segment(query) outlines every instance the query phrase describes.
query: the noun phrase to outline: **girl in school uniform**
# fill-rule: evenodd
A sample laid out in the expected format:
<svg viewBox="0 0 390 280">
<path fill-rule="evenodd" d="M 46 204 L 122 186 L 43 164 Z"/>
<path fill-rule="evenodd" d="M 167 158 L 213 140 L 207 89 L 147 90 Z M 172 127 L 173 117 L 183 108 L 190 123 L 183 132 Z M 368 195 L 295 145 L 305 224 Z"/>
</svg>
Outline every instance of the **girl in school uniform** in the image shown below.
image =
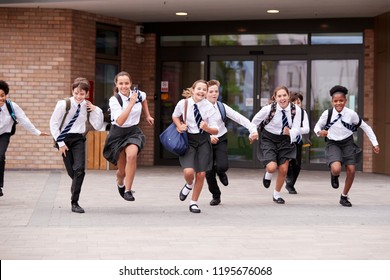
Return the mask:
<svg viewBox="0 0 390 280">
<path fill-rule="evenodd" d="M 274 90 L 273 97 L 275 103 L 264 106 L 254 117 L 251 122 L 260 127 L 260 138 L 258 150 L 258 157 L 260 161 L 265 167 L 266 171 L 263 180 L 263 185 L 267 188 L 269 187 L 273 173 L 278 169 L 278 174 L 273 195 L 273 201 L 278 204 L 284 204 L 285 202 L 280 193 L 282 187 L 286 178 L 290 160 L 295 159 L 296 155 L 296 148 L 294 143 L 297 137 L 300 133 L 301 110 L 296 110 L 295 106 L 288 100 L 290 99 L 289 90 L 284 86 L 279 86 Z M 272 108 L 276 108 L 274 112 Z"/>
<path fill-rule="evenodd" d="M 206 172 L 206 178 L 208 186 L 213 198 L 210 202 L 211 207 L 221 204 L 221 192 L 217 182 L 216 177 L 218 175 L 220 182 L 227 187 L 228 183 L 228 178 L 226 172 L 229 168 L 228 163 L 228 152 L 227 129 L 225 124 L 226 120 L 222 119 L 222 112 L 220 112 L 219 106 L 223 106 L 222 110 L 225 112 L 225 117 L 230 119 L 243 126 L 248 129 L 250 134 L 249 139 L 258 139 L 257 127 L 245 117 L 227 105 L 222 103 L 218 103 L 220 83 L 216 80 L 209 80 L 208 85 L 207 100 L 212 103 L 216 111 L 217 122 L 219 131 L 217 135 L 211 135 L 211 140 L 213 152 L 213 164 L 212 168 Z"/>
<path fill-rule="evenodd" d="M 185 181 L 186 182 L 179 195 L 180 200 L 184 201 L 192 189 L 192 196 L 189 207 L 190 212 L 195 213 L 200 213 L 201 211 L 197 203 L 199 197 L 204 183 L 206 171 L 212 168 L 212 149 L 210 139 L 210 134 L 218 134 L 218 127 L 215 109 L 211 103 L 205 98 L 207 93 L 207 82 L 203 80 L 199 80 L 194 82 L 191 88 L 191 98 L 180 100 L 177 104 L 172 115 L 172 119 L 176 126 L 178 131 L 187 131 L 189 147 L 185 155 L 179 157 L 180 163 L 182 168 Z M 188 102 L 185 122 L 181 122 L 181 118 L 184 114 L 185 102 Z"/>
<path fill-rule="evenodd" d="M 378 154 L 380 150 L 376 136 L 370 126 L 362 120 L 356 112 L 346 107 L 348 89 L 339 85 L 337 85 L 330 89 L 331 101 L 334 108 L 330 110 L 331 114 L 329 116 L 329 110 L 324 111 L 314 128 L 314 131 L 318 137 L 327 137 L 327 143 L 325 153 L 327 163 L 330 168 L 331 176 L 331 184 L 334 189 L 339 188 L 339 176 L 341 172 L 342 165 L 344 164 L 346 168 L 346 177 L 343 191 L 339 202 L 342 206 L 349 207 L 353 206 L 349 200 L 348 195 L 353 183 L 355 174 L 355 165 L 360 161 L 361 149 L 354 143 L 353 134 L 359 126 L 365 132 L 372 144 L 374 153 Z"/>
<path fill-rule="evenodd" d="M 89 120 L 90 124 L 98 131 L 103 125 L 103 113 L 101 109 L 90 102 L 86 98 L 89 92 L 90 86 L 88 80 L 84 78 L 76 78 L 72 85 L 72 97 L 69 98 L 70 104 L 69 112 L 66 112 L 66 100 L 62 100 L 58 101 L 52 114 L 50 120 L 50 128 L 52 136 L 56 141 L 56 145 L 63 159 L 64 164 L 68 174 L 72 180 L 71 189 L 71 211 L 77 213 L 84 213 L 85 211 L 78 203 L 83 182 L 85 175 L 85 145 L 87 128 L 88 112 L 90 113 Z"/>
<path fill-rule="evenodd" d="M 128 201 L 134 201 L 135 199 L 132 193 L 132 187 L 137 166 L 137 157 L 145 145 L 145 137 L 142 131 L 138 126 L 142 110 L 143 110 L 147 121 L 151 126 L 155 123 L 149 112 L 148 105 L 146 97 L 146 93 L 138 90 L 131 90 L 132 82 L 129 73 L 123 71 L 116 75 L 114 81 L 115 85 L 114 94 L 109 100 L 109 105 L 111 116 L 112 124 L 104 146 L 103 155 L 107 160 L 118 167 L 116 174 L 117 178 L 117 186 L 120 196 Z"/>
<path fill-rule="evenodd" d="M 14 124 L 14 120 L 10 114 L 14 114 L 17 122 L 23 125 L 26 130 L 35 135 L 44 136 L 48 136 L 48 133 L 42 132 L 35 128 L 35 127 L 17 103 L 7 100 L 7 96 L 9 92 L 9 85 L 4 81 L 0 79 L 0 197 L 3 196 L 4 178 L 5 167 L 6 159 L 6 152 L 12 135 L 11 132 Z"/>
</svg>

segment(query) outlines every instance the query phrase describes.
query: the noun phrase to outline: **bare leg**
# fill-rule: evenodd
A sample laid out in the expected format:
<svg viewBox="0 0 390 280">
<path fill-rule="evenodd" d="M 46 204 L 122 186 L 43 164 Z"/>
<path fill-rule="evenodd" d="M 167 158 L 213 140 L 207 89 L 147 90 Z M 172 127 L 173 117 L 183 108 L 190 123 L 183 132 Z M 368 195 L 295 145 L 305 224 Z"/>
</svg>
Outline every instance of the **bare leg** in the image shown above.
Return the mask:
<svg viewBox="0 0 390 280">
<path fill-rule="evenodd" d="M 125 175 L 126 173 L 125 179 L 125 183 L 126 191 L 130 191 L 131 190 L 134 179 L 137 166 L 137 164 L 138 146 L 132 144 L 128 146 L 127 146 L 125 150 L 126 156 Z"/>
<path fill-rule="evenodd" d="M 355 165 L 347 165 L 346 168 L 346 175 L 345 184 L 343 192 L 343 195 L 347 195 L 349 192 L 352 186 L 354 180 L 355 174 Z"/>
<path fill-rule="evenodd" d="M 202 190 L 202 189 L 204 182 L 206 172 L 198 172 L 200 173 L 196 173 L 196 178 L 193 190 L 192 196 L 192 200 L 194 201 L 198 201 L 198 199 Z"/>
<path fill-rule="evenodd" d="M 289 165 L 289 161 L 287 159 L 283 164 L 279 165 L 278 170 L 278 174 L 276 182 L 275 190 L 278 192 L 280 192 L 282 188 L 285 181 Z"/>
</svg>

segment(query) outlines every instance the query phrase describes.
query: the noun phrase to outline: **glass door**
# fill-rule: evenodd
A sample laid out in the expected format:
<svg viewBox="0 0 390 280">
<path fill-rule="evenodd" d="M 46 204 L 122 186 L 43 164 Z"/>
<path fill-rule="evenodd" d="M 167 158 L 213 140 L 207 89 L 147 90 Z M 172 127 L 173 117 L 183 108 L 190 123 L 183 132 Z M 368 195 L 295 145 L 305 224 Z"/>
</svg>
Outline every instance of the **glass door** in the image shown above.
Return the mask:
<svg viewBox="0 0 390 280">
<path fill-rule="evenodd" d="M 210 79 L 215 79 L 219 81 L 221 85 L 220 92 L 220 101 L 226 104 L 250 120 L 253 118 L 254 112 L 256 106 L 254 101 L 255 89 L 255 60 L 252 58 L 236 58 L 232 59 L 212 58 L 209 64 L 209 75 Z M 227 134 L 228 142 L 228 154 L 230 166 L 237 167 L 254 166 L 254 150 L 248 139 L 249 134 L 248 130 L 235 122 L 228 119 L 226 126 L 228 130 Z"/>
</svg>

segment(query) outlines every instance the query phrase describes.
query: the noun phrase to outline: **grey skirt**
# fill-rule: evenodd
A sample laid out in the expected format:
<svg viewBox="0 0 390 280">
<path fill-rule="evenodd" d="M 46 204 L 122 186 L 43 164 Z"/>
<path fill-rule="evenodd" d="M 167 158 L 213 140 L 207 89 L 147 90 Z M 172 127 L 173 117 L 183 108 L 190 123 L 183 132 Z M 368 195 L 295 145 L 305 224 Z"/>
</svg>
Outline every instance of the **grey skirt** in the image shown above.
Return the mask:
<svg viewBox="0 0 390 280">
<path fill-rule="evenodd" d="M 201 134 L 193 134 L 187 133 L 188 137 L 189 147 L 185 155 L 179 157 L 180 164 L 182 168 L 193 168 L 197 172 L 204 172 L 212 169 L 212 147 L 210 139 L 210 134 L 205 132 Z"/>
<path fill-rule="evenodd" d="M 129 127 L 119 127 L 115 125 L 112 125 L 109 133 L 106 140 L 103 152 L 103 156 L 110 162 L 115 165 L 116 165 L 119 158 L 119 155 L 123 149 L 125 149 L 128 145 L 133 144 L 138 145 L 138 154 L 142 150 L 145 144 L 145 137 L 141 129 L 136 125 Z"/>
<path fill-rule="evenodd" d="M 328 140 L 325 152 L 326 160 L 329 167 L 331 163 L 336 161 L 340 162 L 345 165 L 354 165 L 360 162 L 362 158 L 362 149 L 355 144 L 353 137 L 353 135 L 345 139 L 340 141 Z"/>
<path fill-rule="evenodd" d="M 290 137 L 287 135 L 278 135 L 271 133 L 264 129 L 260 133 L 258 144 L 257 156 L 261 164 L 265 167 L 270 161 L 276 162 L 278 166 L 282 164 L 287 160 L 291 160 L 296 158 L 296 147 L 294 143 L 290 143 Z"/>
</svg>

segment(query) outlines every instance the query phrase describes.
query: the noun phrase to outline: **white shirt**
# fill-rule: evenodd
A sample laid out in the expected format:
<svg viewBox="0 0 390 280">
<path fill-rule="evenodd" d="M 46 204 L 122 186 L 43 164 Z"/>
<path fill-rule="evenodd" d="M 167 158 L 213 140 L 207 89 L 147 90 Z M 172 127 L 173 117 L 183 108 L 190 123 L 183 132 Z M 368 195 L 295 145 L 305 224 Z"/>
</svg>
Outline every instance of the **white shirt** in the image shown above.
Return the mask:
<svg viewBox="0 0 390 280">
<path fill-rule="evenodd" d="M 197 105 L 203 121 L 205 121 L 210 128 L 214 128 L 218 129 L 217 115 L 213 104 L 206 99 L 203 99 L 197 103 Z M 187 99 L 188 101 L 187 116 L 186 114 L 187 119 L 185 120 L 188 128 L 188 133 L 196 134 L 200 132 L 196 123 L 194 113 L 194 105 L 195 103 L 192 97 Z M 177 117 L 184 116 L 185 99 L 181 99 L 177 104 L 172 115 L 173 117 Z"/>
<path fill-rule="evenodd" d="M 122 111 L 126 109 L 130 102 L 128 97 L 119 92 L 118 93 L 121 98 L 123 103 L 123 107 L 120 106 L 118 99 L 114 96 L 112 96 L 109 100 L 109 104 L 111 115 L 111 123 L 120 127 L 130 127 L 139 124 L 142 110 L 142 103 L 137 101 L 134 105 L 128 117 L 124 123 L 120 126 L 116 121 L 122 112 Z M 139 92 L 141 96 L 142 102 L 144 102 L 146 98 L 146 93 L 141 91 L 139 91 Z"/>
<path fill-rule="evenodd" d="M 340 114 L 342 115 L 340 119 L 336 122 L 329 128 L 327 138 L 331 140 L 338 141 L 344 140 L 353 134 L 353 132 L 342 124 L 341 120 L 348 124 L 354 124 L 354 125 L 358 124 L 360 119 L 358 115 L 354 110 L 344 107 Z M 360 127 L 366 134 L 371 142 L 373 146 L 377 146 L 378 142 L 375 134 L 370 126 L 362 120 Z M 318 137 L 320 132 L 323 128 L 326 124 L 328 117 L 328 109 L 322 113 L 319 119 L 314 128 L 314 131 Z M 339 113 L 336 109 L 333 108 L 331 117 L 330 122 L 336 119 Z"/>
<path fill-rule="evenodd" d="M 51 134 L 54 139 L 57 139 L 61 132 L 67 125 L 76 113 L 78 105 L 74 100 L 74 97 L 70 97 L 70 108 L 60 131 L 60 126 L 64 116 L 66 112 L 66 100 L 59 100 L 57 103 L 50 119 L 50 128 Z M 86 132 L 87 110 L 86 102 L 85 100 L 80 103 L 81 106 L 79 115 L 68 133 L 73 133 L 82 134 Z M 99 130 L 103 127 L 103 112 L 100 108 L 96 106 L 96 109 L 90 112 L 90 116 L 89 121 L 94 128 L 94 129 Z M 57 144 L 61 147 L 66 144 L 62 141 Z"/>
<path fill-rule="evenodd" d="M 300 128 L 300 133 L 301 135 L 308 134 L 310 132 L 310 128 L 307 112 L 305 110 L 301 108 L 301 114 L 303 111 L 304 116 L 302 126 Z M 297 111 L 299 106 L 296 105 Z M 302 119 L 302 116 L 301 117 Z"/>
<path fill-rule="evenodd" d="M 226 117 L 243 126 L 248 129 L 250 134 L 257 132 L 257 128 L 255 124 L 251 123 L 247 118 L 236 111 L 234 110 L 226 104 L 222 103 L 225 109 L 226 113 Z M 218 107 L 217 103 L 213 104 L 213 105 L 216 111 L 218 128 L 219 132 L 216 136 L 219 137 L 227 133 L 227 129 L 225 123 L 222 119 L 222 116 Z"/>
<path fill-rule="evenodd" d="M 279 104 L 277 104 L 275 114 L 271 121 L 263 128 L 272 134 L 281 135 L 282 129 L 282 110 L 285 110 L 290 130 L 290 139 L 291 143 L 295 142 L 297 137 L 300 133 L 301 112 L 300 108 L 296 104 L 296 112 L 293 122 L 291 116 L 291 103 L 284 109 L 281 108 Z M 271 104 L 265 106 L 253 117 L 252 122 L 257 126 L 259 126 L 261 122 L 267 118 L 271 109 Z"/>
<path fill-rule="evenodd" d="M 17 120 L 26 130 L 35 135 L 40 135 L 41 133 L 32 123 L 29 118 L 25 115 L 24 111 L 14 102 L 11 101 L 12 105 L 14 109 L 16 118 Z M 0 135 L 6 133 L 10 133 L 14 122 L 7 108 L 6 103 L 3 103 L 5 104 L 1 107 L 0 116 Z"/>
</svg>

